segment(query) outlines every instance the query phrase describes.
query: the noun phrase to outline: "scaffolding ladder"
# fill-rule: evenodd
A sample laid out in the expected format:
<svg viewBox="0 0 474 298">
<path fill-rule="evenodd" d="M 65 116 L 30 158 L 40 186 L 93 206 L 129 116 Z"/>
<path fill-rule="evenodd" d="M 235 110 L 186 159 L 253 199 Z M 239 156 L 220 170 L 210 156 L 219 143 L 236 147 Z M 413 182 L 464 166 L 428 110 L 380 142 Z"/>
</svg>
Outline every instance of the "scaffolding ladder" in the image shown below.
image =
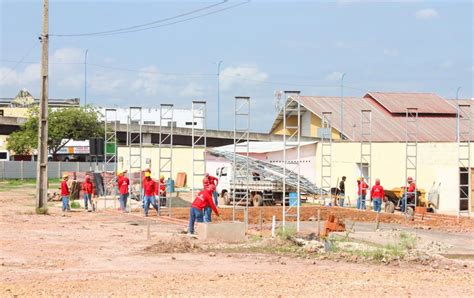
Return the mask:
<svg viewBox="0 0 474 298">
<path fill-rule="evenodd" d="M 206 101 L 192 101 L 192 175 L 191 179 L 192 199 L 196 198 L 195 197 L 195 189 L 202 189 L 202 181 L 204 178 L 206 171 L 206 165 L 205 158 L 207 142 L 206 125 Z M 202 121 L 202 128 L 198 129 L 196 128 L 198 121 Z M 196 150 L 203 151 L 198 153 L 197 154 Z M 200 187 L 196 187 L 197 184 Z"/>
<path fill-rule="evenodd" d="M 233 203 L 233 210 L 232 217 L 234 222 L 236 218 L 236 210 L 244 210 L 244 221 L 247 226 L 248 222 L 248 209 L 250 196 L 249 189 L 250 174 L 249 157 L 249 144 L 250 122 L 250 97 L 235 96 L 234 105 L 234 145 L 233 147 L 234 153 L 232 165 L 233 172 L 232 181 L 232 191 L 231 195 Z M 243 158 L 237 158 L 237 154 L 242 155 Z M 245 207 L 239 206 L 245 202 Z"/>
<path fill-rule="evenodd" d="M 300 91 L 284 91 L 286 99 L 283 109 L 283 177 L 282 181 L 283 187 L 282 196 L 282 226 L 284 230 L 286 226 L 286 219 L 290 217 L 296 218 L 296 229 L 298 233 L 300 229 L 300 207 L 301 203 L 300 194 L 300 153 L 301 143 L 300 139 L 301 133 L 301 107 L 299 97 Z M 291 204 L 291 199 L 288 195 L 288 207 L 286 206 L 287 194 L 286 186 L 287 178 L 286 172 L 288 168 L 292 171 L 296 173 L 297 177 L 296 194 L 296 215 L 293 211 L 295 206 Z M 288 159 L 288 150 L 292 149 L 296 147 L 296 160 L 289 162 Z M 296 116 L 297 119 L 295 124 L 289 124 L 288 119 Z"/>
<path fill-rule="evenodd" d="M 129 187 L 130 199 L 126 201 L 129 206 L 128 211 L 132 211 L 133 205 L 133 201 L 131 198 L 135 196 L 139 198 L 139 202 L 143 200 L 142 195 L 142 124 L 142 107 L 129 107 L 128 123 L 127 128 L 127 142 L 129 154 L 129 159 L 128 170 L 130 183 Z"/>
<path fill-rule="evenodd" d="M 360 119 L 361 134 L 360 149 L 360 177 L 364 177 L 369 190 L 371 186 L 371 164 L 372 142 L 372 131 L 371 110 L 361 110 Z M 367 197 L 366 195 L 364 205 L 366 206 L 367 201 Z M 370 194 L 370 190 L 368 193 Z"/>
<path fill-rule="evenodd" d="M 112 109 L 106 108 L 104 116 L 104 159 L 103 163 L 104 181 L 104 209 L 108 208 L 107 207 L 107 199 L 108 195 L 112 195 L 114 210 L 116 207 L 116 201 L 117 187 L 116 183 L 117 163 L 117 109 Z"/>
<path fill-rule="evenodd" d="M 321 177 L 321 187 L 320 198 L 325 206 L 327 195 L 331 201 L 332 196 L 331 189 L 332 161 L 332 122 L 331 120 L 332 116 L 332 112 L 322 112 L 322 122 L 320 138 L 321 138 Z"/>
<path fill-rule="evenodd" d="M 458 215 L 458 219 L 463 213 L 470 217 L 471 201 L 471 177 L 470 154 L 471 124 L 472 126 L 471 117 L 471 106 L 467 104 L 457 104 L 457 136 L 458 156 L 459 178 L 459 192 Z"/>
<path fill-rule="evenodd" d="M 174 110 L 173 104 L 161 104 L 160 107 L 159 145 L 159 158 L 158 189 L 159 192 L 161 186 L 160 182 L 161 180 L 161 176 L 168 177 L 168 179 L 172 180 L 173 169 L 172 166 L 173 150 L 173 146 L 174 118 L 173 114 Z M 168 206 L 167 205 L 168 216 L 172 217 L 172 212 L 171 208 L 172 204 L 172 196 L 166 191 L 165 199 Z M 169 133 L 165 135 L 163 127 L 169 127 Z M 157 204 L 161 205 L 162 200 L 161 195 L 159 195 Z M 166 189 L 166 182 L 165 187 Z"/>
<path fill-rule="evenodd" d="M 417 184 L 417 159 L 418 149 L 417 151 L 418 143 L 418 108 L 406 108 L 406 149 L 405 172 L 405 183 L 407 183 L 408 177 L 412 177 Z M 415 208 L 417 205 L 417 188 L 415 188 L 414 192 L 408 192 L 408 187 L 405 191 L 407 195 L 412 193 L 414 197 L 414 202 Z M 405 213 L 408 214 L 408 198 L 405 207 Z"/>
</svg>

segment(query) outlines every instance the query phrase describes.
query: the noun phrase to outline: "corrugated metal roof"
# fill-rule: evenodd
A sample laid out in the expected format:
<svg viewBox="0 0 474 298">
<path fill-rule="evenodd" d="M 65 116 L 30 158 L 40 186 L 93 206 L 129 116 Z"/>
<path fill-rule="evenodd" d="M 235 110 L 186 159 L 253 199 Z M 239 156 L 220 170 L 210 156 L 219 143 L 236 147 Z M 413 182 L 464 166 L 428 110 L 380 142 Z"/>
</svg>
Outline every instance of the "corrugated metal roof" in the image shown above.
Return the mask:
<svg viewBox="0 0 474 298">
<path fill-rule="evenodd" d="M 432 93 L 404 93 L 382 92 L 369 92 L 364 98 L 371 98 L 376 101 L 391 113 L 406 113 L 407 108 L 418 108 L 418 113 L 439 114 L 456 114 L 456 110 L 442 98 L 436 94 Z"/>
</svg>

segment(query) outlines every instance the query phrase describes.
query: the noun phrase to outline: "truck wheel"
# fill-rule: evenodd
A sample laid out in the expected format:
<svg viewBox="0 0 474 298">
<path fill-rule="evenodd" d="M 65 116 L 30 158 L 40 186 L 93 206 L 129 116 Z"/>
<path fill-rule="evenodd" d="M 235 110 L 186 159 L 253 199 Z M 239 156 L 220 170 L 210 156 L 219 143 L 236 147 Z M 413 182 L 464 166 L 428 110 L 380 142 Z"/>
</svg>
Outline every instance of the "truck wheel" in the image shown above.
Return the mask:
<svg viewBox="0 0 474 298">
<path fill-rule="evenodd" d="M 224 193 L 223 191 L 222 197 L 225 205 L 231 205 L 229 194 L 226 190 Z"/>
<path fill-rule="evenodd" d="M 255 194 L 252 199 L 253 201 L 253 205 L 254 207 L 259 206 L 263 206 L 264 200 L 263 202 L 263 197 L 259 194 Z"/>
<path fill-rule="evenodd" d="M 394 213 L 395 209 L 395 205 L 394 204 L 392 201 L 387 201 L 385 204 L 385 212 L 388 213 Z"/>
</svg>

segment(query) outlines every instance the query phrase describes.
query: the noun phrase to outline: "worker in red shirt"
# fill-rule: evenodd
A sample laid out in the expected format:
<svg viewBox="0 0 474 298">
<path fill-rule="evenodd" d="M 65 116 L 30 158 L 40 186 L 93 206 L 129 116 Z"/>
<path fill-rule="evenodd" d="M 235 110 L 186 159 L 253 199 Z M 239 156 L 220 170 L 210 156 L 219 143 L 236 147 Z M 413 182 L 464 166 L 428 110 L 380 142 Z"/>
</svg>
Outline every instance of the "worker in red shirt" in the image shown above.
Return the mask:
<svg viewBox="0 0 474 298">
<path fill-rule="evenodd" d="M 413 201 L 416 193 L 416 185 L 412 177 L 408 177 L 407 180 L 408 185 L 402 188 L 406 189 L 405 190 L 402 200 L 401 205 L 401 210 L 402 212 L 406 212 L 406 207 L 407 203 Z"/>
<path fill-rule="evenodd" d="M 381 211 L 382 200 L 383 200 L 385 196 L 383 187 L 380 184 L 380 179 L 377 178 L 374 186 L 372 187 L 371 192 L 371 200 L 373 201 L 374 207 L 374 211 L 380 213 Z"/>
<path fill-rule="evenodd" d="M 89 211 L 93 211 L 88 209 L 88 205 L 90 202 L 91 208 L 93 208 L 92 199 L 93 188 L 92 184 L 90 180 L 90 176 L 86 174 L 84 183 L 82 185 L 82 189 L 84 198 L 84 202 L 85 210 Z"/>
<path fill-rule="evenodd" d="M 143 186 L 144 194 L 144 211 L 145 217 L 147 217 L 150 204 L 152 205 L 157 212 L 157 215 L 159 215 L 159 208 L 158 204 L 156 204 L 155 196 L 157 193 L 157 189 L 156 184 L 151 177 L 151 173 L 149 172 L 145 172 L 145 178 Z"/>
<path fill-rule="evenodd" d="M 127 201 L 129 194 L 129 187 L 130 183 L 129 179 L 126 175 L 127 171 L 123 171 L 118 177 L 119 198 L 120 210 L 124 212 L 126 211 Z"/>
<path fill-rule="evenodd" d="M 163 174 L 162 176 L 161 174 L 159 182 L 159 202 L 161 206 L 166 206 L 166 194 L 167 196 L 166 189 L 166 185 Z"/>
<path fill-rule="evenodd" d="M 209 206 L 214 212 L 218 216 L 220 216 L 218 211 L 214 203 L 211 195 L 215 190 L 215 185 L 210 184 L 206 189 L 199 192 L 195 198 L 190 209 L 190 218 L 188 232 L 190 234 L 194 234 L 194 224 L 197 220 L 197 222 L 203 222 L 203 209 Z"/>
<path fill-rule="evenodd" d="M 358 197 L 357 202 L 357 209 L 361 209 L 365 210 L 366 208 L 366 197 L 368 185 L 365 182 L 363 177 L 361 177 L 357 179 L 357 186 L 358 188 L 357 193 Z"/>
<path fill-rule="evenodd" d="M 217 189 L 217 186 L 219 182 L 218 178 L 212 176 L 208 173 L 206 173 L 204 178 L 203 181 L 203 185 L 204 189 L 207 189 L 209 185 L 214 185 Z M 204 209 L 204 222 L 211 222 L 211 216 L 212 210 L 208 205 L 208 207 Z M 215 205 L 218 206 L 218 193 L 215 189 L 212 194 L 211 194 L 213 198 L 214 202 Z"/>
<path fill-rule="evenodd" d="M 68 211 L 70 211 L 69 200 L 69 194 L 70 196 L 69 188 L 67 183 L 69 178 L 67 174 L 63 174 L 63 179 L 60 186 L 61 191 L 62 205 L 62 210 L 63 212 Z"/>
</svg>

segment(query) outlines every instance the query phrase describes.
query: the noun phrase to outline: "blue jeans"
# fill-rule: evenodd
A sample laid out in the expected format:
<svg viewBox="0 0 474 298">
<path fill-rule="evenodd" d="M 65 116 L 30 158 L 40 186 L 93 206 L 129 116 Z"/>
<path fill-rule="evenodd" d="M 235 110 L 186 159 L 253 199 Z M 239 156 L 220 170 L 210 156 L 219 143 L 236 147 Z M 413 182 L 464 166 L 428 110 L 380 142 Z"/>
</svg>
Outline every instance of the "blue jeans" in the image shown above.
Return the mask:
<svg viewBox="0 0 474 298">
<path fill-rule="evenodd" d="M 204 222 L 212 222 L 211 216 L 212 212 L 212 211 L 211 207 L 207 206 L 209 207 L 204 208 L 203 213 L 203 218 Z"/>
<path fill-rule="evenodd" d="M 365 203 L 366 199 L 366 195 L 359 195 L 357 201 L 357 209 L 363 209 L 365 210 L 366 208 L 366 204 L 365 206 L 366 202 Z"/>
<path fill-rule="evenodd" d="M 89 202 L 92 208 L 91 194 L 84 194 L 84 203 L 85 209 L 88 209 L 88 204 Z"/>
<path fill-rule="evenodd" d="M 66 211 L 66 210 L 70 211 L 69 201 L 69 197 L 67 196 L 62 196 L 62 211 Z"/>
<path fill-rule="evenodd" d="M 344 206 L 345 194 L 343 193 L 339 193 L 339 197 L 338 204 L 341 208 L 342 207 Z"/>
<path fill-rule="evenodd" d="M 382 199 L 380 198 L 375 198 L 373 199 L 374 211 L 380 213 L 381 211 Z"/>
<path fill-rule="evenodd" d="M 218 192 L 216 191 L 213 192 L 213 197 L 216 208 L 218 205 Z"/>
<path fill-rule="evenodd" d="M 401 212 L 405 212 L 406 211 L 406 207 L 408 198 L 406 197 L 408 197 L 408 193 L 405 193 L 402 198 L 401 205 Z"/>
<path fill-rule="evenodd" d="M 123 211 L 127 210 L 126 209 L 127 204 L 127 200 L 129 195 L 128 193 L 126 194 L 120 194 L 119 198 L 120 208 Z"/>
<path fill-rule="evenodd" d="M 203 222 L 203 211 L 200 210 L 194 207 L 191 207 L 190 210 L 190 217 L 188 231 L 190 234 L 194 234 L 194 224 L 196 221 L 199 222 Z"/>
<path fill-rule="evenodd" d="M 159 215 L 159 207 L 156 203 L 155 197 L 153 196 L 145 196 L 144 199 L 144 212 L 145 216 L 148 216 L 148 212 L 150 204 L 153 206 L 153 207 L 157 212 Z"/>
</svg>

